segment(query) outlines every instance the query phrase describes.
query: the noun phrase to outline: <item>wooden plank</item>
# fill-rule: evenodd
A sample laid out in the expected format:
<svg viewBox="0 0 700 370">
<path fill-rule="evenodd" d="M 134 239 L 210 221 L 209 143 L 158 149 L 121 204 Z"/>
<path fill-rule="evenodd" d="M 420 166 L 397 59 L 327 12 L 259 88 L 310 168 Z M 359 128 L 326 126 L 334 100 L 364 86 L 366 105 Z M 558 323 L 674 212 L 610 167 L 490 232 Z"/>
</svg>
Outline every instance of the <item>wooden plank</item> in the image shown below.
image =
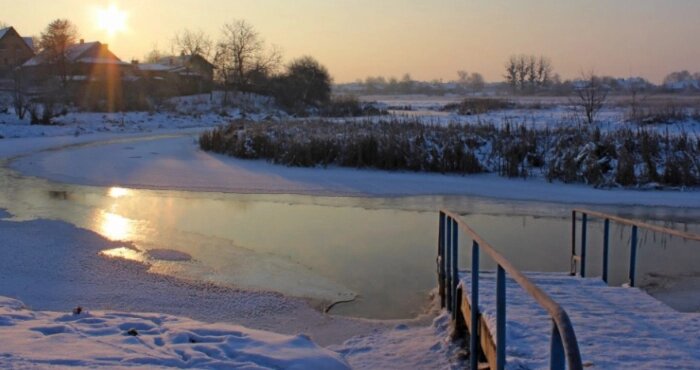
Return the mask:
<svg viewBox="0 0 700 370">
<path fill-rule="evenodd" d="M 490 369 L 496 369 L 496 347 L 495 342 L 486 322 L 483 317 L 484 316 L 479 315 L 479 329 L 478 327 L 480 342 L 480 349 L 483 352 L 475 355 L 479 356 L 484 355 Z M 461 297 L 461 303 L 460 314 L 461 314 L 467 330 L 467 334 L 471 333 L 471 323 L 469 319 L 471 316 L 471 305 L 463 289 L 460 287 L 459 289 Z M 475 354 L 470 354 L 471 356 Z"/>
</svg>

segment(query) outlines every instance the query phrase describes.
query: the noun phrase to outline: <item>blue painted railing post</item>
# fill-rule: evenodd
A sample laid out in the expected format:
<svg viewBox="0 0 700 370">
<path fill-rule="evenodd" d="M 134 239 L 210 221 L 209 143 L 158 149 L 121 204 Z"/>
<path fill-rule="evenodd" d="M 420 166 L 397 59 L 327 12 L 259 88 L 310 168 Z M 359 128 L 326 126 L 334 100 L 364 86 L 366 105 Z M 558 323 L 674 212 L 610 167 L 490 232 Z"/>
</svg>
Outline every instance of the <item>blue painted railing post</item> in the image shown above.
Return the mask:
<svg viewBox="0 0 700 370">
<path fill-rule="evenodd" d="M 629 285 L 633 288 L 635 285 L 635 277 L 636 265 L 637 243 L 637 234 L 638 230 L 637 226 L 632 226 L 631 245 L 630 261 L 629 278 Z"/>
<path fill-rule="evenodd" d="M 441 308 L 445 308 L 445 286 L 444 282 L 445 278 L 444 262 L 445 254 L 445 229 L 445 214 L 440 210 L 439 217 L 439 224 L 438 247 L 438 258 L 437 265 L 438 281 L 440 298 L 440 302 Z"/>
<path fill-rule="evenodd" d="M 576 212 L 574 209 L 572 212 L 571 239 L 571 266 L 570 275 L 576 275 L 576 259 L 575 261 L 576 253 Z"/>
<path fill-rule="evenodd" d="M 555 323 L 553 321 L 551 338 L 550 355 L 550 370 L 565 370 L 565 353 L 562 340 L 558 329 Z"/>
<path fill-rule="evenodd" d="M 471 315 L 470 319 L 471 323 L 470 344 L 470 357 L 471 369 L 478 369 L 478 358 L 479 354 L 478 350 L 479 340 L 478 332 L 479 324 L 478 322 L 479 314 L 478 310 L 479 304 L 479 245 L 475 240 L 472 246 L 472 253 L 471 290 Z"/>
<path fill-rule="evenodd" d="M 587 214 L 583 212 L 582 217 L 581 243 L 580 263 L 581 277 L 585 278 L 586 274 L 586 260 L 587 238 Z"/>
<path fill-rule="evenodd" d="M 459 282 L 458 259 L 458 226 L 457 221 L 453 219 L 452 234 L 452 254 L 451 258 L 452 264 L 452 298 L 453 296 L 452 315 L 453 319 L 457 318 L 459 303 L 457 299 L 457 287 Z"/>
<path fill-rule="evenodd" d="M 451 312 L 452 306 L 452 277 L 451 270 L 452 262 L 451 264 L 452 246 L 452 228 L 453 222 L 452 217 L 448 216 L 446 222 L 446 247 L 445 260 L 446 282 L 446 307 L 449 313 Z"/>
<path fill-rule="evenodd" d="M 603 263 L 602 280 L 608 284 L 608 266 L 609 260 L 608 262 L 609 254 L 609 238 L 610 220 L 605 218 L 604 225 L 604 232 L 603 255 Z"/>
<path fill-rule="evenodd" d="M 496 293 L 497 297 L 497 320 L 496 324 L 497 328 L 496 333 L 496 350 L 497 354 L 496 359 L 496 370 L 504 370 L 505 366 L 506 340 L 506 292 L 505 271 L 499 264 L 497 271 L 497 289 Z"/>
</svg>

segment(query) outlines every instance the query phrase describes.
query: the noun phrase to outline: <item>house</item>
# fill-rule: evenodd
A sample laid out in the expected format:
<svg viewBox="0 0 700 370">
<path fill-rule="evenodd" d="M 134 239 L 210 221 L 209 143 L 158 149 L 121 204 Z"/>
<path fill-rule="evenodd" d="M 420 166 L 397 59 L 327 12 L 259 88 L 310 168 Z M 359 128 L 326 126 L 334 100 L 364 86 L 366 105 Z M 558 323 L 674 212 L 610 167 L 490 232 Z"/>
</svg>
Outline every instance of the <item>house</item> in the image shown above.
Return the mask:
<svg viewBox="0 0 700 370">
<path fill-rule="evenodd" d="M 202 81 L 207 82 L 213 81 L 214 65 L 205 58 L 199 54 L 189 55 L 185 55 L 183 54 L 178 57 L 170 56 L 162 58 L 156 62 L 161 65 L 168 66 L 173 68 L 172 72 L 176 73 L 183 76 L 195 77 Z"/>
<path fill-rule="evenodd" d="M 8 78 L 13 70 L 35 56 L 33 44 L 33 41 L 31 37 L 23 37 L 12 27 L 9 27 L 0 29 L 0 78 Z"/>
<path fill-rule="evenodd" d="M 65 63 L 65 76 L 68 80 L 77 81 L 120 79 L 131 70 L 131 64 L 122 61 L 108 49 L 108 44 L 103 44 L 98 41 L 85 43 L 83 39 L 80 42 L 70 46 L 66 49 L 64 57 Z M 54 77 L 60 73 L 56 68 L 48 52 L 44 51 L 35 56 L 27 61 L 22 65 L 22 69 L 39 78 Z"/>
<path fill-rule="evenodd" d="M 113 53 L 109 49 L 108 44 L 103 44 L 99 42 L 85 42 L 81 39 L 79 43 L 69 46 L 63 55 L 62 62 L 54 61 L 48 52 L 44 51 L 25 62 L 21 67 L 22 72 L 34 87 L 42 94 L 47 96 L 58 91 L 62 95 L 68 97 L 73 103 L 86 107 L 97 109 L 111 110 L 119 108 L 122 103 L 123 80 L 133 74 L 133 68 L 131 64 L 122 61 Z"/>
<path fill-rule="evenodd" d="M 200 93 L 211 92 L 213 84 L 214 65 L 198 54 L 193 55 L 169 56 L 157 60 L 156 63 L 134 63 L 138 75 L 144 80 L 163 85 L 172 86 L 171 91 L 171 95 L 184 95 Z"/>
</svg>

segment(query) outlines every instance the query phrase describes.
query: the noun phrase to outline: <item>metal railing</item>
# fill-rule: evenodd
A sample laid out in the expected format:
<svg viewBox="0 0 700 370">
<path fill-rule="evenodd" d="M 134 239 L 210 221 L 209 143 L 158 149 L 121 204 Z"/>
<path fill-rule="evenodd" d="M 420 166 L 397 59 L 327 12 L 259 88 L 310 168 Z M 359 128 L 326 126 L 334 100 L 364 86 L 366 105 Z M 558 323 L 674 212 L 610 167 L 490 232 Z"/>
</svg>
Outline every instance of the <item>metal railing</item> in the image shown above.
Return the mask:
<svg viewBox="0 0 700 370">
<path fill-rule="evenodd" d="M 552 320 L 552 329 L 550 347 L 550 369 L 564 369 L 567 365 L 571 370 L 583 370 L 581 357 L 574 329 L 566 311 L 475 232 L 457 215 L 446 210 L 441 210 L 439 216 L 438 259 L 437 263 L 441 305 L 451 312 L 453 319 L 457 318 L 459 307 L 457 300 L 457 290 L 459 279 L 458 248 L 459 229 L 472 239 L 471 258 L 472 263 L 470 297 L 471 308 L 470 357 L 472 369 L 478 369 L 479 317 L 478 307 L 479 297 L 479 253 L 482 249 L 497 265 L 496 291 L 496 370 L 504 370 L 506 347 L 506 290 L 505 277 L 506 273 L 543 308 L 547 311 Z"/>
<path fill-rule="evenodd" d="M 602 280 L 608 283 L 609 258 L 609 245 L 610 221 L 625 225 L 632 226 L 630 240 L 630 260 L 628 273 L 629 285 L 634 288 L 635 284 L 636 266 L 637 261 L 638 229 L 640 228 L 682 238 L 687 240 L 700 241 L 700 235 L 676 230 L 639 221 L 624 218 L 600 212 L 582 209 L 572 209 L 571 246 L 571 275 L 577 274 L 577 261 L 580 268 L 580 277 L 586 277 L 587 239 L 588 220 L 589 216 L 602 219 L 604 224 L 603 239 L 602 268 Z M 580 254 L 577 256 L 576 231 L 577 213 L 581 213 L 581 239 Z"/>
</svg>

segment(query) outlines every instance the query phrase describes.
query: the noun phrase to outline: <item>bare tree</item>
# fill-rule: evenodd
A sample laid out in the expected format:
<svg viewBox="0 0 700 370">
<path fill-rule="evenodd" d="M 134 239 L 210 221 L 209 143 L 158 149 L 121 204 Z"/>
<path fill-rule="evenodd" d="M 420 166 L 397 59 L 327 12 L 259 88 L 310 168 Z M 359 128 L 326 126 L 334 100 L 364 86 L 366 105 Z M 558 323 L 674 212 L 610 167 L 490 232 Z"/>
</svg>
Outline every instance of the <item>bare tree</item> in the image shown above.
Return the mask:
<svg viewBox="0 0 700 370">
<path fill-rule="evenodd" d="M 506 72 L 505 76 L 506 81 L 513 91 L 518 91 L 518 73 L 517 71 L 518 65 L 516 56 L 511 56 L 506 63 Z"/>
<path fill-rule="evenodd" d="M 537 71 L 538 70 L 537 65 L 537 58 L 533 55 L 525 57 L 525 73 L 527 77 L 527 85 L 526 90 L 531 93 L 535 91 L 539 85 L 539 81 Z"/>
<path fill-rule="evenodd" d="M 147 63 L 156 63 L 164 57 L 165 57 L 165 53 L 161 50 L 159 48 L 157 43 L 154 43 L 151 50 L 144 57 L 144 62 Z"/>
<path fill-rule="evenodd" d="M 608 97 L 609 89 L 603 82 L 601 78 L 591 71 L 582 75 L 581 80 L 577 82 L 574 88 L 576 98 L 572 100 L 572 104 L 580 108 L 584 116 L 585 122 L 589 124 L 593 124 L 598 114 L 603 107 Z"/>
<path fill-rule="evenodd" d="M 224 93 L 222 101 L 222 105 L 227 105 L 229 93 L 234 80 L 234 72 L 235 68 L 233 56 L 228 50 L 227 46 L 222 42 L 216 45 L 216 47 L 213 59 L 213 63 L 216 67 L 215 72 L 215 78 L 222 86 Z"/>
<path fill-rule="evenodd" d="M 173 48 L 176 53 L 189 56 L 199 55 L 208 59 L 211 53 L 213 44 L 211 38 L 201 30 L 194 30 L 185 29 L 175 34 L 173 41 Z"/>
<path fill-rule="evenodd" d="M 403 93 L 410 93 L 413 91 L 415 83 L 409 73 L 405 73 L 399 82 L 399 91 Z"/>
<path fill-rule="evenodd" d="M 26 93 L 25 88 L 24 74 L 21 68 L 16 68 L 13 72 L 12 76 L 13 78 L 13 89 L 12 94 L 13 106 L 15 113 L 20 120 L 24 119 L 30 108 L 30 102 Z"/>
<path fill-rule="evenodd" d="M 457 72 L 458 76 L 458 83 L 465 89 L 473 91 L 479 91 L 483 90 L 485 83 L 483 76 L 479 73 L 474 72 L 470 74 L 467 71 L 461 70 Z"/>
<path fill-rule="evenodd" d="M 8 28 L 9 26 L 9 24 L 5 23 L 7 22 L 1 21 L 0 22 L 0 29 Z"/>
<path fill-rule="evenodd" d="M 238 89 L 246 89 L 248 82 L 248 72 L 264 64 L 265 56 L 265 48 L 263 40 L 253 26 L 244 20 L 237 20 L 224 26 L 222 38 L 217 47 L 218 60 L 226 63 L 218 67 L 227 69 L 226 73 L 230 74 L 229 79 Z"/>
<path fill-rule="evenodd" d="M 66 86 L 69 72 L 68 65 L 67 53 L 70 46 L 74 45 L 79 37 L 77 27 L 70 21 L 66 19 L 56 19 L 49 24 L 41 34 L 39 42 L 39 48 L 44 55 L 48 64 L 53 67 L 55 73 L 60 77 L 63 87 Z"/>
<path fill-rule="evenodd" d="M 543 56 L 540 56 L 537 62 L 537 67 L 536 65 L 537 73 L 537 80 L 540 87 L 548 87 L 552 82 L 553 76 L 553 69 L 552 64 L 550 59 Z"/>
<path fill-rule="evenodd" d="M 628 90 L 630 95 L 629 110 L 627 114 L 627 120 L 633 122 L 639 122 L 643 119 L 644 111 L 643 107 L 648 99 L 651 95 L 651 93 L 648 88 L 650 84 L 645 80 L 641 78 L 631 78 L 628 83 Z"/>
<path fill-rule="evenodd" d="M 544 87 L 550 85 L 553 75 L 553 70 L 551 62 L 548 58 L 542 56 L 538 58 L 533 55 L 512 55 L 505 64 L 506 69 L 505 80 L 514 92 L 524 93 L 525 92 L 532 93 Z"/>
</svg>

